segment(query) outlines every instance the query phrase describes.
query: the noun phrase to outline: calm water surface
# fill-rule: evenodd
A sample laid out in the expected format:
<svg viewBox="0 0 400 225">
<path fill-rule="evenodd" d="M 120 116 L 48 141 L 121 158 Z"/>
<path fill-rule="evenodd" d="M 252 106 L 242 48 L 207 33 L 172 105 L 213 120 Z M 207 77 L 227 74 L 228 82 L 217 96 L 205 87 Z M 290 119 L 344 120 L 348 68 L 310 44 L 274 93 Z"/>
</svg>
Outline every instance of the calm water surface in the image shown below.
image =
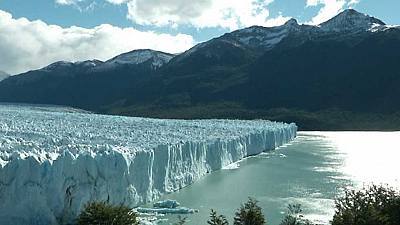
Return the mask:
<svg viewBox="0 0 400 225">
<path fill-rule="evenodd" d="M 218 213 L 226 215 L 231 221 L 235 211 L 250 196 L 257 199 L 265 214 L 269 225 L 278 225 L 288 204 L 298 203 L 302 205 L 307 217 L 322 224 L 328 223 L 334 212 L 334 198 L 342 193 L 344 187 L 361 187 L 372 182 L 388 184 L 400 188 L 400 132 L 300 132 L 297 139 L 289 145 L 282 147 L 275 151 L 266 153 L 241 161 L 236 169 L 226 169 L 212 173 L 194 184 L 175 193 L 163 197 L 163 199 L 176 199 L 184 206 L 199 209 L 199 213 L 188 216 L 188 224 L 206 224 L 211 209 L 217 209 Z M 176 216 L 167 216 L 173 222 Z"/>
</svg>

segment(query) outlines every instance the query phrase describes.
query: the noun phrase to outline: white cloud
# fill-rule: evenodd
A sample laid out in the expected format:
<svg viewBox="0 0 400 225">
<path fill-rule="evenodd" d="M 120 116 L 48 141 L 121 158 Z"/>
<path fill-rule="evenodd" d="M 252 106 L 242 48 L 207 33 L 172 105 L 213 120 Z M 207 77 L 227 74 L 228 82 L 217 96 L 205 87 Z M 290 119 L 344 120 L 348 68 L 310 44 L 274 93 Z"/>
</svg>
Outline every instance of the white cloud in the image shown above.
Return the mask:
<svg viewBox="0 0 400 225">
<path fill-rule="evenodd" d="M 359 3 L 361 0 L 352 0 L 348 3 L 351 7 L 351 5 L 355 5 Z"/>
<path fill-rule="evenodd" d="M 306 4 L 308 8 L 309 7 L 312 7 L 320 5 L 324 5 L 322 7 L 316 16 L 312 18 L 312 20 L 308 23 L 311 24 L 319 24 L 326 21 L 335 16 L 346 8 L 357 4 L 361 1 L 359 0 L 307 0 Z"/>
<path fill-rule="evenodd" d="M 200 0 L 188 2 L 187 0 L 131 0 L 127 3 L 128 7 L 128 18 L 134 22 L 143 25 L 168 26 L 175 27 L 182 24 L 188 24 L 198 28 L 213 27 L 220 27 L 232 30 L 242 27 L 254 25 L 264 25 L 268 23 L 269 11 L 267 7 L 274 0 Z"/>
<path fill-rule="evenodd" d="M 268 19 L 264 25 L 264 26 L 269 27 L 279 26 L 284 24 L 285 23 L 290 19 L 291 19 L 291 17 L 287 17 L 280 15 L 274 18 Z"/>
<path fill-rule="evenodd" d="M 307 6 L 308 7 L 313 6 L 317 6 L 320 2 L 320 0 L 307 0 L 306 4 Z"/>
<path fill-rule="evenodd" d="M 35 21 L 30 21 L 26 18 L 14 19 L 10 13 L 0 10 L 0 69 L 12 74 L 20 73 L 28 70 L 37 69 L 59 60 L 76 61 L 91 59 L 96 59 L 105 60 L 121 53 L 136 49 L 149 48 L 174 53 L 181 52 L 193 46 L 194 42 L 192 36 L 181 34 L 173 35 L 139 31 L 132 28 L 121 28 L 105 24 L 89 29 L 74 26 L 68 28 L 64 28 L 54 25 L 49 25 L 39 20 Z"/>
<path fill-rule="evenodd" d="M 315 17 L 313 17 L 310 23 L 313 24 L 319 24 L 328 20 L 339 13 L 339 12 L 343 10 L 343 9 L 346 4 L 346 0 L 308 0 L 307 2 L 307 6 L 316 6 L 320 4 L 323 4 L 323 6 Z"/>
<path fill-rule="evenodd" d="M 75 7 L 77 9 L 82 12 L 85 11 L 93 10 L 97 3 L 95 0 L 55 0 L 56 3 L 62 5 L 66 5 Z"/>
<path fill-rule="evenodd" d="M 184 0 L 102 0 L 109 3 L 116 4 L 126 4 L 128 11 L 127 18 L 140 25 L 148 25 L 160 27 L 166 26 L 175 28 L 181 25 L 190 25 L 197 28 L 220 27 L 232 30 L 253 25 L 270 25 L 282 18 L 281 16 L 276 18 L 269 18 L 269 14 L 268 5 L 275 0 L 196 0 L 192 1 Z M 80 5 L 91 0 L 55 0 L 60 4 L 66 4 L 67 1 L 70 5 Z"/>
</svg>

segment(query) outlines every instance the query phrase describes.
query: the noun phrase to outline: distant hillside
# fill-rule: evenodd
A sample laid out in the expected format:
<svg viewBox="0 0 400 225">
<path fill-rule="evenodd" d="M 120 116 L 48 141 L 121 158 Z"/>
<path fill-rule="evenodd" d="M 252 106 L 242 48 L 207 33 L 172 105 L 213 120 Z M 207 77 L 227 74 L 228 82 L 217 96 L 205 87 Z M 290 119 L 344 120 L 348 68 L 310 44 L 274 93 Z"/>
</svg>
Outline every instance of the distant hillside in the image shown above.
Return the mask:
<svg viewBox="0 0 400 225">
<path fill-rule="evenodd" d="M 0 82 L 0 101 L 67 105 L 103 113 L 170 118 L 235 118 L 248 119 L 261 118 L 296 122 L 301 129 L 314 130 L 391 130 L 400 129 L 400 100 L 395 96 L 400 96 L 400 71 L 398 67 L 400 60 L 400 27 L 386 25 L 380 20 L 353 10 L 346 10 L 330 20 L 317 26 L 300 25 L 293 19 L 281 26 L 268 28 L 257 26 L 247 28 L 233 32 L 200 44 L 177 56 L 150 50 L 139 50 L 124 54 L 106 62 L 92 61 L 78 63 L 58 62 L 40 70 L 27 72 Z"/>
</svg>

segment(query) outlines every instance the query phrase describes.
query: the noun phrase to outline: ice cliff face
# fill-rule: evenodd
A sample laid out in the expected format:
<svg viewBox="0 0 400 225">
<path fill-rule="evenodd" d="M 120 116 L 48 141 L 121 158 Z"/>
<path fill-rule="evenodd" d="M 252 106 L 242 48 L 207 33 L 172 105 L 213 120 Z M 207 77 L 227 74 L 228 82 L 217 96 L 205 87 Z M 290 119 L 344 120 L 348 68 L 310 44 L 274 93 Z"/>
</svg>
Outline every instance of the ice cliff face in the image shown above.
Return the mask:
<svg viewBox="0 0 400 225">
<path fill-rule="evenodd" d="M 296 137 L 297 125 L 265 121 L 203 120 L 186 121 L 180 120 L 163 120 L 97 115 L 56 108 L 20 106 L 4 106 L 0 107 L 0 224 L 39 224 L 67 224 L 72 222 L 87 201 L 102 200 L 117 204 L 123 203 L 133 206 L 156 199 L 162 194 L 175 191 L 192 183 L 208 173 L 222 168 L 247 156 L 257 154 L 266 150 L 271 150 L 290 141 Z"/>
</svg>

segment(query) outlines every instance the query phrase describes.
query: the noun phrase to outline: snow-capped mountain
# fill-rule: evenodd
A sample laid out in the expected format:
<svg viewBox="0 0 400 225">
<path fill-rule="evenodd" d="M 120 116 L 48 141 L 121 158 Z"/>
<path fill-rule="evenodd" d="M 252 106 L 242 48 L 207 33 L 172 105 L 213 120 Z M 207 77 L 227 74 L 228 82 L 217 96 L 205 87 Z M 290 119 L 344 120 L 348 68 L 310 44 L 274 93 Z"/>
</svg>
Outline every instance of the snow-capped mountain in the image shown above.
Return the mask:
<svg viewBox="0 0 400 225">
<path fill-rule="evenodd" d="M 104 62 L 97 60 L 91 60 L 75 62 L 59 61 L 51 64 L 41 69 L 31 71 L 11 77 L 10 79 L 4 80 L 0 86 L 0 101 L 19 102 L 26 102 L 25 97 L 20 98 L 17 96 L 30 96 L 28 102 L 47 102 L 50 104 L 59 104 L 60 101 L 64 105 L 72 105 L 83 108 L 100 104 L 115 104 L 114 100 L 118 98 L 121 103 L 125 102 L 125 94 L 141 84 L 155 75 L 159 67 L 168 62 L 174 56 L 171 54 L 146 49 L 144 50 L 137 50 L 122 54 Z M 16 90 L 26 86 L 23 90 L 18 91 L 18 95 L 13 93 Z M 52 101 L 48 102 L 51 97 Z"/>
<path fill-rule="evenodd" d="M 298 24 L 297 20 L 292 18 L 284 24 L 280 26 L 272 27 L 253 26 L 235 31 L 203 43 L 198 44 L 181 55 L 177 57 L 180 60 L 190 56 L 199 51 L 209 56 L 215 47 L 216 43 L 220 43 L 228 44 L 235 48 L 240 48 L 260 52 L 271 50 L 289 36 L 294 35 L 303 39 L 320 39 L 328 36 L 335 35 L 339 38 L 341 38 L 350 34 L 381 31 L 396 27 L 397 26 L 389 26 L 380 20 L 352 9 L 347 9 L 331 19 L 318 25 Z M 209 47 L 212 48 L 205 51 L 203 51 Z"/>
<path fill-rule="evenodd" d="M 166 53 L 158 51 L 156 51 L 148 49 L 144 49 L 140 50 L 135 50 L 117 56 L 107 61 L 102 65 L 101 64 L 101 68 L 111 68 L 116 66 L 129 64 L 132 65 L 136 65 L 144 63 L 148 63 L 155 69 L 156 69 L 162 66 L 170 61 L 174 56 L 173 54 Z"/>
<path fill-rule="evenodd" d="M 115 57 L 104 62 L 99 60 L 90 60 L 74 62 L 63 61 L 59 61 L 51 64 L 39 70 L 41 71 L 50 72 L 60 72 L 74 70 L 80 72 L 95 72 L 114 69 L 117 67 L 121 66 L 145 64 L 145 63 L 150 65 L 152 69 L 156 69 L 169 62 L 175 55 L 167 53 L 146 49 L 142 50 L 134 50 L 130 52 L 124 53 Z"/>
<path fill-rule="evenodd" d="M 202 54 L 209 56 L 214 55 L 210 52 L 214 51 L 216 45 L 230 45 L 232 48 L 249 49 L 257 51 L 264 50 L 268 50 L 273 48 L 292 32 L 296 32 L 301 30 L 306 25 L 299 25 L 295 19 L 290 19 L 284 24 L 280 26 L 274 27 L 270 27 L 254 26 L 242 29 L 226 34 L 222 36 L 203 43 L 198 44 L 181 55 L 177 57 L 179 60 L 183 60 L 184 57 L 187 57 L 200 50 L 210 48 Z"/>
<path fill-rule="evenodd" d="M 63 69 L 69 68 L 73 66 L 74 66 L 74 64 L 73 62 L 63 61 L 59 61 L 55 62 L 39 70 L 45 71 L 49 71 L 49 72 L 51 71 Z"/>
<path fill-rule="evenodd" d="M 74 63 L 75 65 L 80 66 L 84 68 L 92 68 L 100 65 L 104 63 L 103 62 L 99 60 L 87 60 L 85 61 L 79 61 Z"/>
<path fill-rule="evenodd" d="M 176 56 L 151 50 L 136 50 L 118 56 L 104 62 L 96 61 L 88 61 L 75 63 L 59 62 L 42 69 L 11 77 L 0 83 L 0 101 L 57 104 L 72 106 L 94 111 L 128 115 L 183 118 L 224 117 L 257 118 L 270 116 L 268 110 L 279 108 L 293 108 L 305 111 L 335 109 L 370 113 L 383 112 L 387 113 L 400 112 L 400 105 L 395 97 L 400 95 L 398 61 L 400 57 L 400 30 L 398 26 L 387 25 L 380 20 L 353 10 L 346 10 L 333 18 L 318 25 L 299 24 L 294 18 L 280 26 L 274 27 L 254 26 L 238 30 L 199 44 L 185 52 Z M 315 129 L 321 121 L 311 123 L 307 118 L 303 120 Z M 220 108 L 213 107 L 221 103 Z"/>
<path fill-rule="evenodd" d="M 41 69 L 40 70 L 40 71 L 47 72 L 62 72 L 60 73 L 67 72 L 65 71 L 71 72 L 71 70 L 82 72 L 88 72 L 92 70 L 94 68 L 102 64 L 103 64 L 103 62 L 99 60 L 88 60 L 86 61 L 71 62 L 65 61 L 59 61 L 51 64 Z"/>
<path fill-rule="evenodd" d="M 362 32 L 368 31 L 374 27 L 385 26 L 386 24 L 380 20 L 376 18 L 367 15 L 356 11 L 352 9 L 348 9 L 339 14 L 333 18 L 325 22 L 320 24 L 319 26 L 323 31 L 328 32 L 347 32 L 351 31 Z"/>
<path fill-rule="evenodd" d="M 259 55 L 277 46 L 284 40 L 291 36 L 297 36 L 297 42 L 319 39 L 329 36 L 335 35 L 338 39 L 349 35 L 361 33 L 386 31 L 386 30 L 400 27 L 387 25 L 380 20 L 352 9 L 347 9 L 331 19 L 318 25 L 314 25 L 298 24 L 297 19 L 291 19 L 281 26 L 271 27 L 253 26 L 222 35 L 209 41 L 198 44 L 192 48 L 181 54 L 176 56 L 168 53 L 147 49 L 134 50 L 117 56 L 104 62 L 97 60 L 90 60 L 72 63 L 74 62 L 61 61 L 53 63 L 41 69 L 43 71 L 52 71 L 75 70 L 87 72 L 97 72 L 107 70 L 112 70 L 119 66 L 146 64 L 155 70 L 162 67 L 174 58 L 176 62 L 182 62 L 188 57 L 198 54 L 210 59 L 217 58 L 220 62 L 224 57 L 228 58 L 234 55 L 246 54 L 251 55 Z M 233 61 L 248 59 L 250 57 L 235 57 Z M 234 50 L 222 53 L 220 49 L 228 49 L 230 48 Z"/>
<path fill-rule="evenodd" d="M 7 78 L 8 76 L 9 78 L 9 74 L 6 73 L 2 71 L 0 71 L 0 81 L 1 81 Z"/>
<path fill-rule="evenodd" d="M 299 25 L 295 19 L 291 19 L 283 25 L 275 27 L 267 27 L 255 26 L 236 31 L 225 35 L 220 38 L 226 39 L 236 44 L 241 45 L 248 48 L 257 48 L 261 47 L 264 49 L 268 49 L 272 48 L 284 39 L 291 32 L 296 32 L 302 30 L 301 25 Z"/>
</svg>

